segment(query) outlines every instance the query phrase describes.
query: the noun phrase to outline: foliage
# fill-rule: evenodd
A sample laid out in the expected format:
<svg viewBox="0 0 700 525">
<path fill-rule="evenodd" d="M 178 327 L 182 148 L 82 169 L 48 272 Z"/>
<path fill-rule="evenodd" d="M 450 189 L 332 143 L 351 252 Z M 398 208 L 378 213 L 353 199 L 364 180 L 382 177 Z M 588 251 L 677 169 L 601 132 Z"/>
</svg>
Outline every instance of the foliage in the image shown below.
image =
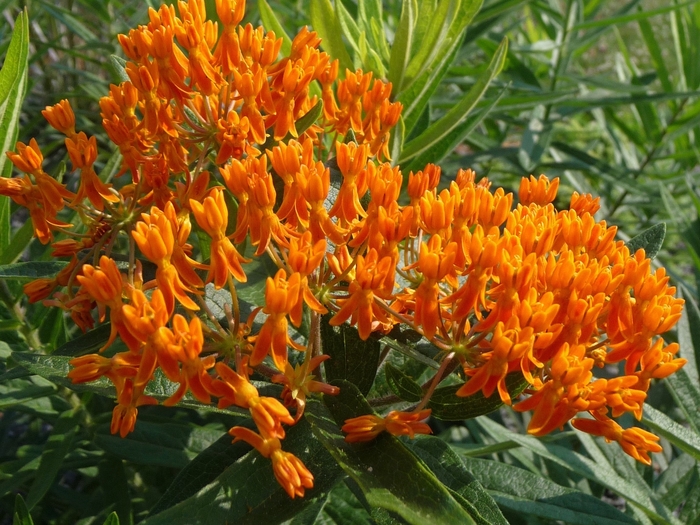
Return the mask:
<svg viewBox="0 0 700 525">
<path fill-rule="evenodd" d="M 428 406 L 443 421 L 430 421 L 436 436 L 412 440 L 383 433 L 370 443 L 347 444 L 340 429 L 344 421 L 389 406 L 414 408 L 440 364 L 436 348 L 414 331 L 397 329 L 381 338 L 360 339 L 355 327 L 320 324 L 325 350 L 333 358 L 324 364 L 325 381 L 340 387 L 339 397 L 308 398 L 304 417 L 288 430 L 283 449 L 299 457 L 316 478 L 304 498 L 289 498 L 272 474 L 270 463 L 243 441 L 232 444 L 226 430 L 233 426 L 254 428 L 246 410 L 205 405 L 189 395 L 175 408 L 141 407 L 135 431 L 123 439 L 109 433 L 114 391 L 106 380 L 76 386 L 66 378 L 71 358 L 98 351 L 111 332 L 107 324 L 81 336 L 60 312 L 24 301 L 21 285 L 63 269 L 33 237 L 32 222 L 8 198 L 0 196 L 0 391 L 1 425 L 0 511 L 19 523 L 278 523 L 439 523 L 457 519 L 466 523 L 700 523 L 699 467 L 700 453 L 700 343 L 697 275 L 700 271 L 699 202 L 695 172 L 697 162 L 700 8 L 694 2 L 652 5 L 636 0 L 613 6 L 596 0 L 557 2 L 505 0 L 400 2 L 313 0 L 306 11 L 302 2 L 250 2 L 245 19 L 284 35 L 283 55 L 300 26 L 310 23 L 323 39 L 322 49 L 351 70 L 361 68 L 393 83 L 393 99 L 405 106 L 389 145 L 390 156 L 405 172 L 422 169 L 427 162 L 441 162 L 444 173 L 455 174 L 457 166 L 471 166 L 498 186 L 514 188 L 521 176 L 542 171 L 562 178 L 561 207 L 572 191 L 601 195 L 599 217 L 617 226 L 631 250 L 641 247 L 670 270 L 687 303 L 677 330 L 666 337 L 678 342 L 687 366 L 650 389 L 642 423 L 661 437 L 665 452 L 653 455 L 653 467 L 634 463 L 620 449 L 573 429 L 538 438 L 525 434 L 531 417 L 503 407 L 499 395 L 455 398 L 464 380 L 454 374 L 433 393 Z M 118 172 L 121 160 L 99 123 L 98 99 L 126 74 L 115 36 L 146 20 L 142 3 L 82 0 L 78 2 L 33 2 L 23 15 L 13 1 L 0 3 L 16 28 L 0 37 L 5 64 L 0 75 L 0 144 L 10 151 L 16 138 L 52 137 L 42 145 L 46 171 L 61 181 L 67 160 L 57 133 L 44 125 L 40 110 L 67 96 L 75 110 L 78 127 L 97 137 L 100 153 L 95 166 L 106 183 Z M 264 258 L 245 269 L 250 281 L 238 292 L 242 312 L 264 303 L 265 281 L 277 268 Z M 145 393 L 161 402 L 173 395 L 178 386 L 157 373 Z M 208 285 L 207 305 L 224 325 L 231 301 Z M 512 373 L 505 386 L 514 398 L 527 386 L 522 377 Z M 207 261 L 207 235 L 199 229 L 196 251 Z M 253 380 L 262 395 L 278 396 L 281 388 Z M 290 337 L 304 342 L 311 328 L 307 319 Z M 0 172 L 8 177 L 11 164 L 1 157 Z M 300 135 L 319 115 L 298 125 Z M 114 352 L 127 350 L 119 341 Z"/>
</svg>

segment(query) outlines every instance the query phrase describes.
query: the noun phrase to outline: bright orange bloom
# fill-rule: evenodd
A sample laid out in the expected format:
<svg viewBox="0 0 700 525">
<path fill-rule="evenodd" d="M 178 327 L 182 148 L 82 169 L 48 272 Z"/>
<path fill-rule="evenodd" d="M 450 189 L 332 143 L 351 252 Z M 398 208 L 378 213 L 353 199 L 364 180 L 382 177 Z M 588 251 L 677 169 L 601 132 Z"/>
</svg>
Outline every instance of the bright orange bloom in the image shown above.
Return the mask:
<svg viewBox="0 0 700 525">
<path fill-rule="evenodd" d="M 305 490 L 313 487 L 313 476 L 301 461 L 296 456 L 282 450 L 280 441 L 276 438 L 266 438 L 244 427 L 233 427 L 228 433 L 235 437 L 234 442 L 241 440 L 245 441 L 255 448 L 263 456 L 271 459 L 275 477 L 291 498 L 304 496 Z"/>
<path fill-rule="evenodd" d="M 93 165 L 97 157 L 97 149 L 96 138 L 93 136 L 88 139 L 85 133 L 81 132 L 65 139 L 65 143 L 74 169 L 81 169 L 80 187 L 74 199 L 73 204 L 80 203 L 84 198 L 88 198 L 91 203 L 97 210 L 102 211 L 104 207 L 103 199 L 112 203 L 119 202 L 119 197 L 110 190 L 111 185 L 103 183 L 99 178 L 93 169 Z"/>
<path fill-rule="evenodd" d="M 287 345 L 298 349 L 302 349 L 292 341 L 288 333 L 287 317 L 294 308 L 300 298 L 300 274 L 295 272 L 287 280 L 285 271 L 280 269 L 274 278 L 267 278 L 265 292 L 265 306 L 263 310 L 268 316 L 255 340 L 255 345 L 250 361 L 252 366 L 256 366 L 262 362 L 266 356 L 270 354 L 278 370 L 284 370 L 287 362 Z"/>
<path fill-rule="evenodd" d="M 524 206 L 534 203 L 543 206 L 552 202 L 555 198 L 558 191 L 559 183 L 559 177 L 550 181 L 546 176 L 542 175 L 537 179 L 532 175 L 528 178 L 522 177 L 519 192 L 519 197 L 520 203 Z"/>
<path fill-rule="evenodd" d="M 350 318 L 350 323 L 357 326 L 360 338 L 364 340 L 368 339 L 372 331 L 376 330 L 380 324 L 392 324 L 386 313 L 375 302 L 374 297 L 386 297 L 392 290 L 386 290 L 387 274 L 394 271 L 394 264 L 390 256 L 380 259 L 376 250 L 371 249 L 365 257 L 358 255 L 356 259 L 356 265 L 355 279 L 350 282 L 347 298 L 339 299 L 338 304 L 342 307 L 329 322 L 333 326 L 338 326 Z"/>
<path fill-rule="evenodd" d="M 658 444 L 659 438 L 651 433 L 635 427 L 624 429 L 614 421 L 605 417 L 598 419 L 585 419 L 579 418 L 572 420 L 572 426 L 582 431 L 587 433 L 604 437 L 608 442 L 613 441 L 617 441 L 625 452 L 636 460 L 651 466 L 650 452 L 657 453 L 662 451 L 662 447 Z"/>
<path fill-rule="evenodd" d="M 245 375 L 240 375 L 223 363 L 216 363 L 216 371 L 221 379 L 214 380 L 211 387 L 214 395 L 220 397 L 218 405 L 220 409 L 233 404 L 241 408 L 248 409 L 261 434 L 267 438 L 283 439 L 286 433 L 280 424 L 294 424 L 295 420 L 291 416 L 288 411 L 277 399 L 269 397 L 260 397 L 256 388 L 250 383 Z"/>
<path fill-rule="evenodd" d="M 336 149 L 338 166 L 343 176 L 343 181 L 335 202 L 329 213 L 332 216 L 338 217 L 342 224 L 352 223 L 359 217 L 365 217 L 366 213 L 360 201 L 368 189 L 368 183 L 365 168 L 369 154 L 369 148 L 365 145 L 358 146 L 354 143 L 344 144 L 337 142 Z"/>
<path fill-rule="evenodd" d="M 212 386 L 212 377 L 206 372 L 215 366 L 215 355 L 210 355 L 200 359 L 204 341 L 201 322 L 199 318 L 193 317 L 189 324 L 183 316 L 176 314 L 173 318 L 172 325 L 176 343 L 168 346 L 168 351 L 182 364 L 177 382 L 181 383 L 179 389 L 162 404 L 172 406 L 178 403 L 185 394 L 189 390 L 196 399 L 203 403 L 209 404 L 211 402 L 210 393 Z"/>
<path fill-rule="evenodd" d="M 151 261 L 157 265 L 156 276 L 156 283 L 164 297 L 167 311 L 172 314 L 175 304 L 175 297 L 184 306 L 191 310 L 199 310 L 199 306 L 186 294 L 192 292 L 182 280 L 176 267 L 171 262 L 176 245 L 181 252 L 183 250 L 175 241 L 175 234 L 177 230 L 177 224 L 173 224 L 171 219 L 174 218 L 174 209 L 169 217 L 160 209 L 153 207 L 150 215 L 142 214 L 143 221 L 137 222 L 135 228 L 132 232 L 132 236 L 142 253 Z M 180 256 L 184 256 L 184 251 Z"/>
<path fill-rule="evenodd" d="M 75 117 L 70 103 L 67 99 L 63 99 L 59 103 L 52 106 L 47 106 L 42 112 L 42 114 L 52 127 L 53 127 L 58 131 L 68 136 L 69 138 L 75 136 Z"/>
<path fill-rule="evenodd" d="M 113 434 L 119 433 L 122 438 L 134 430 L 139 406 L 146 405 L 154 405 L 158 403 L 155 398 L 143 394 L 143 390 L 139 388 L 135 388 L 131 379 L 126 379 L 117 389 L 118 394 L 117 401 L 117 406 L 114 408 L 110 431 Z"/>
<path fill-rule="evenodd" d="M 411 413 L 396 411 L 392 411 L 383 418 L 373 414 L 356 417 L 346 420 L 341 430 L 346 433 L 345 441 L 351 443 L 371 441 L 382 432 L 386 431 L 393 435 L 408 435 L 411 439 L 417 434 L 429 434 L 433 432 L 428 425 L 422 422 L 430 416 L 431 410 L 425 409 L 420 411 Z"/>
<path fill-rule="evenodd" d="M 247 279 L 240 263 L 246 262 L 226 236 L 226 228 L 228 224 L 228 210 L 224 199 L 223 188 L 216 187 L 211 189 L 203 204 L 191 199 L 189 203 L 196 220 L 200 227 L 212 237 L 210 266 L 207 278 L 207 283 L 213 280 L 217 289 L 223 287 L 227 281 L 229 273 L 240 282 L 245 282 Z"/>
<path fill-rule="evenodd" d="M 318 392 L 330 395 L 337 395 L 340 391 L 339 387 L 332 386 L 322 382 L 314 380 L 315 376 L 310 374 L 323 362 L 331 357 L 328 355 L 320 355 L 312 358 L 305 367 L 302 363 L 294 368 L 287 362 L 284 373 L 273 376 L 272 381 L 276 383 L 280 383 L 285 385 L 284 389 L 281 396 L 285 401 L 285 405 L 289 406 L 293 404 L 297 405 L 297 411 L 295 417 L 295 422 L 299 420 L 303 414 L 305 408 L 307 396 L 312 392 Z"/>
</svg>

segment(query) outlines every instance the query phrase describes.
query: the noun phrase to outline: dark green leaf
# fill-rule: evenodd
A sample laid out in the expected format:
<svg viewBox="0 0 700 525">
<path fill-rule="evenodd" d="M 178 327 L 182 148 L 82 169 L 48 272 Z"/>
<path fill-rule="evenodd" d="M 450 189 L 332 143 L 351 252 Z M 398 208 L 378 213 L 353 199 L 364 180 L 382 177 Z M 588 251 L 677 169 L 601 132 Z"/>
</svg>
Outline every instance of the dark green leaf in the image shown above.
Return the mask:
<svg viewBox="0 0 700 525">
<path fill-rule="evenodd" d="M 108 340 L 111 330 L 111 323 L 105 323 L 90 331 L 82 334 L 66 343 L 55 350 L 51 355 L 58 356 L 66 356 L 75 357 L 97 352 Z"/>
<path fill-rule="evenodd" d="M 421 400 L 424 394 L 420 385 L 415 382 L 412 378 L 405 374 L 399 369 L 388 362 L 384 368 L 387 382 L 394 393 L 403 400 L 413 402 L 417 402 Z"/>
<path fill-rule="evenodd" d="M 645 405 L 643 422 L 654 430 L 655 433 L 667 439 L 673 444 L 699 461 L 700 461 L 700 434 L 674 421 L 662 412 L 657 410 L 649 405 Z"/>
<path fill-rule="evenodd" d="M 58 272 L 65 268 L 67 263 L 60 261 L 31 261 L 0 266 L 0 278 L 11 279 L 19 281 L 28 281 L 40 278 L 54 278 Z"/>
<path fill-rule="evenodd" d="M 666 234 L 666 227 L 665 223 L 660 223 L 653 226 L 631 239 L 626 244 L 632 254 L 634 254 L 638 249 L 643 248 L 647 257 L 653 260 L 661 248 Z"/>
<path fill-rule="evenodd" d="M 105 459 L 98 464 L 98 472 L 101 485 L 110 489 L 105 494 L 107 502 L 116 510 L 107 518 L 118 525 L 120 522 L 124 525 L 133 525 L 133 519 L 130 493 L 128 480 L 123 461 L 111 455 L 106 455 Z"/>
<path fill-rule="evenodd" d="M 321 319 L 320 328 L 323 352 L 332 357 L 323 363 L 327 381 L 338 379 L 350 381 L 365 395 L 370 391 L 377 371 L 381 344 L 376 338 L 370 336 L 367 341 L 362 341 L 356 329 L 345 323 L 333 328 L 329 323 L 331 315 L 326 315 Z"/>
<path fill-rule="evenodd" d="M 283 443 L 284 450 L 298 456 L 314 476 L 314 488 L 306 491 L 305 497 L 291 499 L 274 478 L 271 463 L 254 450 L 245 455 L 230 466 L 217 478 L 194 495 L 166 510 L 145 520 L 141 525 L 171 525 L 175 523 L 185 523 L 189 525 L 260 524 L 271 525 L 289 519 L 299 513 L 317 497 L 327 493 L 337 482 L 343 473 L 323 446 L 313 446 L 314 439 L 308 422 L 303 418 L 297 424 L 289 429 Z"/>
<path fill-rule="evenodd" d="M 563 522 L 568 524 L 591 525 L 613 525 L 632 524 L 636 522 L 615 508 L 591 496 L 570 488 L 563 487 L 543 477 L 513 466 L 494 461 L 471 458 L 464 458 L 464 464 L 472 474 L 491 494 L 501 507 L 515 512 Z"/>
<path fill-rule="evenodd" d="M 200 453 L 183 468 L 151 511 L 150 514 L 155 515 L 194 495 L 205 486 L 213 481 L 232 464 L 251 450 L 251 446 L 243 441 L 232 443 L 231 435 L 225 434 Z M 252 420 L 244 420 L 239 424 L 255 430 Z"/>
<path fill-rule="evenodd" d="M 21 495 L 17 494 L 15 497 L 15 503 L 13 519 L 13 525 L 33 525 L 33 521 L 25 503 Z"/>
<path fill-rule="evenodd" d="M 694 430 L 696 434 L 700 434 L 700 388 L 692 382 L 688 374 L 683 368 L 665 379 L 665 383 L 668 387 L 677 404 L 686 417 L 689 424 Z"/>
<path fill-rule="evenodd" d="M 653 519 L 663 523 L 678 523 L 669 509 L 665 508 L 658 498 L 652 494 L 648 486 L 640 486 L 622 477 L 608 464 L 595 461 L 564 446 L 548 443 L 531 436 L 522 435 L 511 431 L 485 417 L 480 417 L 478 422 L 493 438 L 499 441 L 514 441 L 541 457 L 610 489 L 623 497 L 637 508 Z"/>
<path fill-rule="evenodd" d="M 442 440 L 434 437 L 418 436 L 416 440 L 408 440 L 406 444 L 431 470 L 445 486 L 458 495 L 457 499 L 479 525 L 491 525 L 508 524 L 495 502 L 482 486 L 466 468 L 461 458 Z"/>
<path fill-rule="evenodd" d="M 599 20 L 588 21 L 577 24 L 572 28 L 575 31 L 585 29 L 616 25 L 644 19 L 668 12 L 677 10 L 681 7 L 695 4 L 695 0 L 692 0 L 678 4 L 672 4 L 659 8 L 640 11 L 632 14 L 613 17 L 605 17 Z"/>
<path fill-rule="evenodd" d="M 487 414 L 504 405 L 497 392 L 486 398 L 481 391 L 467 397 L 457 397 L 456 392 L 463 385 L 453 385 L 437 388 L 432 395 L 427 407 L 432 409 L 432 415 L 438 419 L 455 421 L 468 419 Z M 506 386 L 513 399 L 527 387 L 528 383 L 520 373 L 513 373 L 506 376 Z"/>
<path fill-rule="evenodd" d="M 27 85 L 27 62 L 29 41 L 28 17 L 26 12 L 22 12 L 16 20 L 11 40 L 4 59 L 3 66 L 0 72 L 0 177 L 9 177 L 11 173 L 11 163 L 4 153 L 14 147 L 18 131 L 20 113 Z M 11 242 L 10 205 L 10 198 L 2 195 L 0 199 L 0 263 L 6 263 L 11 261 L 7 255 Z M 24 249 L 26 242 L 15 249 Z"/>
<path fill-rule="evenodd" d="M 324 521 L 318 524 L 337 525 L 376 525 L 371 519 L 369 514 L 358 499 L 348 487 L 346 483 L 338 483 L 329 494 L 326 504 L 323 509 L 323 517 Z M 289 525 L 308 525 L 305 523 L 296 523 L 293 521 Z"/>
<path fill-rule="evenodd" d="M 116 513 L 117 512 L 112 512 L 107 518 L 104 523 L 103 525 L 120 525 L 120 521 Z"/>
<path fill-rule="evenodd" d="M 336 396 L 324 396 L 324 400 L 330 411 L 329 415 L 318 406 L 307 406 L 306 416 L 311 422 L 315 436 L 327 449 L 344 470 L 361 488 L 369 504 L 396 513 L 411 524 L 434 524 L 475 523 L 471 517 L 451 495 L 447 488 L 439 482 L 432 472 L 397 439 L 385 432 L 369 443 L 347 444 L 338 428 L 346 419 L 372 413 L 371 408 L 354 385 L 346 381 L 334 381 L 335 385 L 340 387 L 340 394 Z"/>
<path fill-rule="evenodd" d="M 390 63 L 389 67 L 388 80 L 395 86 L 396 92 L 400 92 L 404 74 L 411 58 L 411 50 L 413 34 L 416 18 L 416 4 L 415 0 L 403 0 L 402 5 L 400 18 L 391 49 Z"/>
<path fill-rule="evenodd" d="M 27 496 L 27 506 L 30 510 L 41 500 L 51 487 L 66 457 L 71 450 L 76 432 L 79 418 L 76 409 L 61 414 L 44 448 L 36 476 Z"/>
<path fill-rule="evenodd" d="M 422 154 L 441 141 L 467 117 L 478 101 L 483 95 L 493 79 L 501 70 L 504 64 L 508 47 L 508 42 L 505 38 L 499 46 L 488 67 L 469 91 L 453 108 L 421 134 L 406 145 L 399 160 L 400 165 L 415 157 Z"/>
<path fill-rule="evenodd" d="M 700 384 L 700 311 L 694 299 L 688 291 L 683 288 L 682 295 L 685 301 L 685 307 L 678 325 L 678 342 L 680 346 L 680 356 L 684 358 L 689 362 L 683 368 L 693 384 Z"/>
<path fill-rule="evenodd" d="M 94 440 L 94 444 L 114 456 L 134 463 L 148 465 L 156 465 L 174 468 L 184 468 L 190 460 L 221 437 L 221 430 L 184 424 L 157 422 L 151 422 L 140 418 L 137 423 L 134 431 L 124 438 L 110 433 L 109 425 L 98 426 Z"/>
</svg>

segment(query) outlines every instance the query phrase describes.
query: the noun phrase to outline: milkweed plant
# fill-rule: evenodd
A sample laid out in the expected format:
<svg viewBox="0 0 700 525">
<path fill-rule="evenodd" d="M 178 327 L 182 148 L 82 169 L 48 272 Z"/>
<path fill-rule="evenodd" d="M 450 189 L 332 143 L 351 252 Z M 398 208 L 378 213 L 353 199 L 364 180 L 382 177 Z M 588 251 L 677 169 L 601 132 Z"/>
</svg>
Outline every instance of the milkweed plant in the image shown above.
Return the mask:
<svg viewBox="0 0 700 525">
<path fill-rule="evenodd" d="M 216 0 L 216 14 L 206 13 L 204 0 L 190 0 L 149 10 L 147 23 L 118 36 L 124 55 L 123 82 L 111 86 L 99 103 L 104 130 L 121 155 L 121 168 L 110 183 L 96 171 L 97 138 L 77 129 L 72 105 L 65 99 L 41 112 L 51 126 L 63 135 L 76 185 L 63 183 L 44 171 L 41 145 L 34 138 L 6 153 L 17 173 L 0 181 L 0 192 L 27 210 L 37 240 L 51 246 L 53 259 L 66 263 L 54 276 L 37 279 L 23 286 L 29 302 L 61 310 L 85 333 L 109 322 L 109 337 L 96 352 L 70 359 L 69 379 L 74 385 L 108 379 L 116 398 L 110 432 L 125 437 L 139 427 L 139 410 L 148 405 L 174 406 L 184 399 L 250 416 L 252 425 L 230 427 L 231 440 L 248 443 L 264 458 L 288 498 L 304 498 L 320 474 L 285 447 L 285 435 L 304 419 L 329 410 L 350 451 L 380 438 L 431 434 L 430 418 L 452 419 L 445 405 L 463 406 L 475 416 L 508 404 L 517 412 L 532 412 L 526 432 L 541 437 L 567 425 L 617 444 L 637 461 L 650 465 L 650 453 L 662 451 L 656 434 L 618 421 L 628 414 L 640 421 L 651 382 L 675 373 L 686 363 L 661 336 L 680 320 L 683 305 L 663 268 L 653 269 L 644 248 L 634 249 L 615 237 L 618 229 L 594 218 L 600 199 L 574 192 L 567 205 L 555 207 L 560 179 L 524 177 L 516 196 L 466 168 L 446 175 L 435 163 L 407 173 L 392 161 L 392 134 L 402 118 L 403 103 L 394 99 L 392 84 L 369 71 L 345 69 L 325 51 L 317 32 L 304 27 L 281 54 L 283 39 L 272 31 L 243 24 L 245 1 Z M 395 393 L 364 401 L 380 366 L 394 351 L 425 360 L 436 363 L 420 383 L 392 369 Z M 363 377 L 356 382 L 343 366 L 341 345 L 360 347 Z M 148 394 L 153 381 L 170 385 L 166 399 Z M 339 399 L 351 394 L 357 401 L 354 412 L 338 411 Z M 249 290 L 256 285 L 261 301 L 251 304 Z"/>
</svg>

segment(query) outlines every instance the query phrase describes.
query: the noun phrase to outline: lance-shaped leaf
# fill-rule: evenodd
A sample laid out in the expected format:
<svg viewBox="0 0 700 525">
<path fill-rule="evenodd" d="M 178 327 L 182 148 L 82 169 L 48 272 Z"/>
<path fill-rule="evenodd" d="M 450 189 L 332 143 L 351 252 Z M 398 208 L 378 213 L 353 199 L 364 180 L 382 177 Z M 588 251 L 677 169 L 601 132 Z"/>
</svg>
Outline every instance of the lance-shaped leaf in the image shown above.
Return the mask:
<svg viewBox="0 0 700 525">
<path fill-rule="evenodd" d="M 346 68 L 352 70 L 352 61 L 342 40 L 342 30 L 330 0 L 311 0 L 309 4 L 309 15 L 314 29 L 322 39 L 322 46 L 329 54 L 332 58 L 340 60 L 340 78 L 344 77 L 344 72 Z"/>
<path fill-rule="evenodd" d="M 474 520 L 427 467 L 396 438 L 384 432 L 369 443 L 348 444 L 337 426 L 347 419 L 372 413 L 372 409 L 354 385 L 346 381 L 335 381 L 335 385 L 340 387 L 340 395 L 323 397 L 330 413 L 317 404 L 309 404 L 304 415 L 311 422 L 314 434 L 348 475 L 359 485 L 370 506 L 382 508 L 397 514 L 411 524 L 475 524 Z"/>
<path fill-rule="evenodd" d="M 573 489 L 563 487 L 547 479 L 517 467 L 499 462 L 472 458 L 466 458 L 462 460 L 465 466 L 490 493 L 502 508 L 520 515 L 525 514 L 553 520 L 560 520 L 568 524 L 589 525 L 613 525 L 632 524 L 636 522 L 618 510 L 594 497 Z"/>
<path fill-rule="evenodd" d="M 291 518 L 313 503 L 314 498 L 326 494 L 338 481 L 343 472 L 323 446 L 313 446 L 314 438 L 309 424 L 304 418 L 289 429 L 282 443 L 283 449 L 297 456 L 314 476 L 314 487 L 306 491 L 304 498 L 290 498 L 274 477 L 270 460 L 264 458 L 254 449 L 231 465 L 212 482 L 192 496 L 161 512 L 146 519 L 141 525 L 171 525 L 175 523 L 185 523 L 189 525 L 260 524 L 275 524 Z"/>
<path fill-rule="evenodd" d="M 662 246 L 666 233 L 666 227 L 665 223 L 658 223 L 628 241 L 626 244 L 632 254 L 634 254 L 638 249 L 643 248 L 647 257 L 651 259 L 655 258 Z"/>
<path fill-rule="evenodd" d="M 451 490 L 463 507 L 468 508 L 471 515 L 479 525 L 508 525 L 506 521 L 493 498 L 488 494 L 484 488 L 468 470 L 461 459 L 450 447 L 446 442 L 438 438 L 427 436 L 417 436 L 416 440 L 408 440 L 406 444 L 414 453 L 424 461 L 441 482 Z"/>
<path fill-rule="evenodd" d="M 15 503 L 13 519 L 13 525 L 34 525 L 30 514 L 24 501 L 24 500 L 20 494 L 17 494 L 15 498 Z"/>
<path fill-rule="evenodd" d="M 58 272 L 65 268 L 67 263 L 60 261 L 31 261 L 0 266 L 0 278 L 7 279 L 11 279 L 24 282 L 40 278 L 54 278 Z"/>
<path fill-rule="evenodd" d="M 11 165 L 4 152 L 13 149 L 17 137 L 20 112 L 27 85 L 27 63 L 29 39 L 28 18 L 26 12 L 21 12 L 16 21 L 11 39 L 0 74 L 0 177 L 10 177 Z M 0 263 L 6 263 L 11 261 L 6 256 L 11 239 L 10 208 L 10 199 L 6 196 L 0 196 Z M 22 250 L 26 244 L 21 243 Z"/>
<path fill-rule="evenodd" d="M 398 368 L 394 366 L 390 363 L 386 363 L 384 369 L 388 385 L 397 396 L 406 401 L 417 402 L 421 400 L 424 394 L 420 385 Z"/>
<path fill-rule="evenodd" d="M 336 380 L 346 380 L 352 383 L 365 395 L 370 391 L 376 375 L 379 359 L 381 343 L 373 337 L 363 342 L 355 328 L 345 323 L 335 327 L 329 325 L 330 315 L 326 315 L 321 320 L 321 336 L 323 352 L 332 357 L 323 363 L 327 381 Z"/>
<path fill-rule="evenodd" d="M 504 37 L 488 67 L 469 91 L 453 108 L 416 138 L 407 143 L 398 162 L 402 165 L 407 161 L 427 151 L 442 140 L 464 121 L 483 95 L 493 79 L 501 70 L 505 62 L 509 42 Z"/>
<path fill-rule="evenodd" d="M 674 421 L 662 412 L 646 404 L 644 411 L 644 415 L 643 422 L 654 430 L 656 434 L 667 439 L 680 449 L 694 457 L 696 460 L 700 461 L 700 434 Z"/>
</svg>

